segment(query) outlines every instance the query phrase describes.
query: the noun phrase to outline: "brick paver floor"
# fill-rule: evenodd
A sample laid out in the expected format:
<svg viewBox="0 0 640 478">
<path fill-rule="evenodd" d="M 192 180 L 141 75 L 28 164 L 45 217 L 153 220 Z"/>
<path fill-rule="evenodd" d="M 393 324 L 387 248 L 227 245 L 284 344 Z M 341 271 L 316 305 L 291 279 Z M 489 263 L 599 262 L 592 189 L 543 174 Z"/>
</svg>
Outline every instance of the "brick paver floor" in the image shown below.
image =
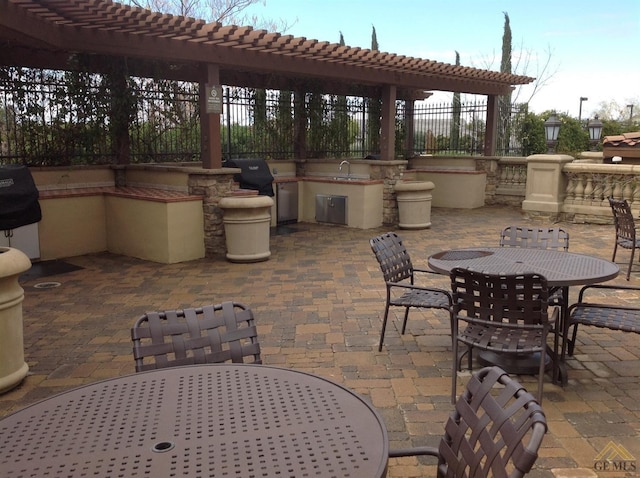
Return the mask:
<svg viewBox="0 0 640 478">
<path fill-rule="evenodd" d="M 195 306 L 232 299 L 246 303 L 255 311 L 265 363 L 313 372 L 344 384 L 364 396 L 382 413 L 393 446 L 436 444 L 452 407 L 450 403 L 451 349 L 447 314 L 440 311 L 412 311 L 405 336 L 399 335 L 400 311 L 390 321 L 382 353 L 377 351 L 385 291 L 379 267 L 369 248 L 368 239 L 389 229 L 360 230 L 328 225 L 298 224 L 281 228 L 271 239 L 271 259 L 262 263 L 234 264 L 221 257 L 169 265 L 158 264 L 106 253 L 69 258 L 64 261 L 82 268 L 72 272 L 20 281 L 26 295 L 23 304 L 25 357 L 31 369 L 21 386 L 0 396 L 0 417 L 60 391 L 97 380 L 134 372 L 129 329 L 136 318 L 145 311 Z M 580 329 L 575 355 L 568 360 L 570 379 L 564 388 L 545 380 L 543 406 L 550 424 L 532 477 L 636 476 L 634 472 L 596 471 L 593 462 L 609 443 L 622 446 L 640 460 L 640 354 L 637 335 L 586 328 Z M 456 246 L 496 245 L 501 227 L 512 224 L 547 224 L 526 219 L 518 208 L 485 207 L 474 210 L 433 209 L 431 229 L 400 232 L 416 266 L 425 265 L 428 255 Z M 559 223 L 570 232 L 570 250 L 611 259 L 614 226 Z M 426 458 L 390 459 L 389 477 L 435 476 L 433 461 Z M 535 376 L 518 376 L 532 390 L 537 389 Z M 630 284 L 640 283 L 640 267 L 636 263 Z M 448 288 L 447 278 L 435 276 L 433 283 Z M 35 288 L 44 282 L 59 282 L 59 287 Z M 459 377 L 459 389 L 464 388 L 465 373 Z M 627 284 L 622 274 L 612 283 Z M 571 290 L 572 301 L 578 290 Z"/>
</svg>

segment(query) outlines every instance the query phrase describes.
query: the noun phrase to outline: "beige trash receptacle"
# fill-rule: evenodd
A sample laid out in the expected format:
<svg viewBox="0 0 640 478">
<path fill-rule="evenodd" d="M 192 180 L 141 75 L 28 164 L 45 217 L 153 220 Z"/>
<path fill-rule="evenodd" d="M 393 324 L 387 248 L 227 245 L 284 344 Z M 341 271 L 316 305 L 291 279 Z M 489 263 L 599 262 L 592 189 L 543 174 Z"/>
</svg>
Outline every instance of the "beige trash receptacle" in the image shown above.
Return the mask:
<svg viewBox="0 0 640 478">
<path fill-rule="evenodd" d="M 431 225 L 431 214 L 432 192 L 435 187 L 434 183 L 429 181 L 401 181 L 395 184 L 394 189 L 396 193 L 399 217 L 399 227 L 403 229 L 418 229 L 429 228 Z"/>
<path fill-rule="evenodd" d="M 219 206 L 223 211 L 223 221 L 226 239 L 226 258 L 232 262 L 256 262 L 268 260 L 271 254 L 270 249 L 270 235 L 271 209 L 274 203 L 272 197 L 266 196 L 250 195 L 252 196 L 233 196 L 225 197 L 220 200 Z"/>
<path fill-rule="evenodd" d="M 31 262 L 25 254 L 17 249 L 9 247 L 0 247 L 0 393 L 4 393 L 20 384 L 28 372 L 28 366 L 24 359 L 23 321 L 22 304 L 24 297 L 24 291 L 18 282 L 19 275 L 31 268 Z"/>
</svg>

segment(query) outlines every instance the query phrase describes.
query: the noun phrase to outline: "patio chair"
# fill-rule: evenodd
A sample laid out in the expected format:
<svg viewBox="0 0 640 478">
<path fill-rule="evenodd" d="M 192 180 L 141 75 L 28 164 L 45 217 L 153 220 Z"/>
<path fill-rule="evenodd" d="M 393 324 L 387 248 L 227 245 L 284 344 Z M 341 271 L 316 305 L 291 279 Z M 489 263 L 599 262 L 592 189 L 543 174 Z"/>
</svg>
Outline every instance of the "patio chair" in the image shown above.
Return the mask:
<svg viewBox="0 0 640 478">
<path fill-rule="evenodd" d="M 175 366 L 224 362 L 261 364 L 260 350 L 254 318 L 251 310 L 241 303 L 227 301 L 220 304 L 180 310 L 171 310 L 160 312 L 148 312 L 137 320 L 131 330 L 136 372 Z"/>
<path fill-rule="evenodd" d="M 530 393 L 498 367 L 486 367 L 473 374 L 465 391 L 457 401 L 454 411 L 445 425 L 445 433 L 437 447 L 422 447 L 389 450 L 389 457 L 399 457 L 427 455 L 438 458 L 437 477 L 476 477 L 517 478 L 525 476 L 532 468 L 538 457 L 538 452 L 547 429 L 546 419 L 542 407 Z"/>
<path fill-rule="evenodd" d="M 568 342 L 568 354 L 573 356 L 578 326 L 580 324 L 613 330 L 640 334 L 640 306 L 625 305 L 622 300 L 613 305 L 610 299 L 602 298 L 592 295 L 587 302 L 586 298 L 587 292 L 600 291 L 614 292 L 619 297 L 627 291 L 635 291 L 635 301 L 640 295 L 640 286 L 605 285 L 595 284 L 582 287 L 579 293 L 578 302 L 571 305 L 569 309 L 567 328 L 573 327 L 572 337 Z"/>
<path fill-rule="evenodd" d="M 395 233 L 389 232 L 370 239 L 370 246 L 378 262 L 383 275 L 386 286 L 386 303 L 379 344 L 378 351 L 382 350 L 390 306 L 405 307 L 402 329 L 402 334 L 405 333 L 410 307 L 439 309 L 448 310 L 451 321 L 451 294 L 447 290 L 431 287 L 424 287 L 415 285 L 415 273 L 436 274 L 432 271 L 413 267 L 408 251 L 403 244 L 401 238 Z"/>
<path fill-rule="evenodd" d="M 536 228 L 517 226 L 508 226 L 501 231 L 500 244 L 501 247 L 522 247 L 534 249 L 551 249 L 568 251 L 569 247 L 569 235 L 563 228 Z"/>
<path fill-rule="evenodd" d="M 566 252 L 569 250 L 569 233 L 561 227 L 536 227 L 516 226 L 512 225 L 506 227 L 502 230 L 499 243 L 501 247 L 520 247 L 534 249 L 543 249 L 562 250 Z M 561 324 L 563 323 L 568 305 L 569 287 L 551 287 L 549 290 L 549 305 L 560 307 Z M 557 342 L 554 346 L 554 350 L 558 350 Z"/>
<path fill-rule="evenodd" d="M 534 228 L 518 226 L 508 226 L 501 231 L 500 244 L 501 247 L 521 247 L 533 249 L 550 249 L 568 251 L 569 247 L 569 235 L 563 228 Z M 550 293 L 549 302 L 550 305 L 565 306 L 568 295 L 568 287 L 552 287 L 549 292 Z"/>
<path fill-rule="evenodd" d="M 490 352 L 497 360 L 509 359 L 514 360 L 537 356 L 538 364 L 538 401 L 542 404 L 542 392 L 547 355 L 549 352 L 553 362 L 553 372 L 557 364 L 557 338 L 554 344 L 554 350 L 548 350 L 547 337 L 552 325 L 558 323 L 558 308 L 554 308 L 552 318 L 548 318 L 548 289 L 546 279 L 541 275 L 532 273 L 514 274 L 490 274 L 456 267 L 452 269 L 450 277 L 453 296 L 453 342 L 452 403 L 454 403 L 456 395 L 457 373 L 460 368 L 462 357 L 467 353 L 469 370 L 473 369 L 473 349 Z M 467 350 L 459 356 L 457 347 L 460 342 L 467 346 Z"/>
<path fill-rule="evenodd" d="M 631 209 L 626 199 L 618 200 L 609 197 L 608 200 L 613 213 L 615 229 L 615 241 L 613 253 L 612 262 L 615 262 L 618 246 L 631 250 L 626 280 L 629 280 L 636 247 L 640 249 L 640 240 L 636 236 L 636 227 Z"/>
</svg>

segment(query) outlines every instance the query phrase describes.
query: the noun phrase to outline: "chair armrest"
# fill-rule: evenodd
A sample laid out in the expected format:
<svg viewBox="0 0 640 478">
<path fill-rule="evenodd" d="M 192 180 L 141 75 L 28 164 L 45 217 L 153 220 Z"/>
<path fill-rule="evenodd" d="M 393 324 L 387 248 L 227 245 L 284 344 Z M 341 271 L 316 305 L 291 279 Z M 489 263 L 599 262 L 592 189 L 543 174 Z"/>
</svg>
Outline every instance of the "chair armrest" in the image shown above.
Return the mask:
<svg viewBox="0 0 640 478">
<path fill-rule="evenodd" d="M 449 298 L 449 302 L 452 303 L 452 297 L 451 292 L 440 288 L 434 287 L 428 287 L 420 286 L 412 284 L 404 283 L 393 282 L 387 281 L 386 284 L 389 289 L 396 288 L 402 288 L 412 290 L 419 290 L 435 292 L 444 294 Z"/>
<path fill-rule="evenodd" d="M 418 268 L 414 267 L 413 270 L 415 272 L 419 272 L 424 273 L 431 274 L 443 277 L 443 278 L 448 277 L 444 275 L 434 271 L 430 269 Z"/>
<path fill-rule="evenodd" d="M 640 286 L 620 285 L 590 284 L 592 285 L 587 285 L 581 288 L 579 294 L 578 303 L 582 303 L 585 295 L 586 291 L 590 289 L 612 290 L 623 291 L 632 291 L 630 290 L 640 291 Z"/>
<path fill-rule="evenodd" d="M 401 449 L 393 449 L 389 450 L 389 457 L 403 457 L 425 455 L 439 457 L 438 449 L 435 447 L 425 446 L 423 447 L 417 447 Z"/>
</svg>

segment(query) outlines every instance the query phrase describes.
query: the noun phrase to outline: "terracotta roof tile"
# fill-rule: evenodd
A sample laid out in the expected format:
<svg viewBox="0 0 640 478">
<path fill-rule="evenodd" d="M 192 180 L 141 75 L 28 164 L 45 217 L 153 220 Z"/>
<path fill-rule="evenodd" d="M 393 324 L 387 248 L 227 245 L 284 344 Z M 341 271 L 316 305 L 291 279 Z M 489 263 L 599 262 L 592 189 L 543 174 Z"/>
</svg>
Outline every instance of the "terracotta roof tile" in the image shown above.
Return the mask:
<svg viewBox="0 0 640 478">
<path fill-rule="evenodd" d="M 603 140 L 603 147 L 630 147 L 635 148 L 640 147 L 640 131 L 636 132 L 623 133 L 622 135 L 615 135 L 605 136 Z"/>
</svg>

